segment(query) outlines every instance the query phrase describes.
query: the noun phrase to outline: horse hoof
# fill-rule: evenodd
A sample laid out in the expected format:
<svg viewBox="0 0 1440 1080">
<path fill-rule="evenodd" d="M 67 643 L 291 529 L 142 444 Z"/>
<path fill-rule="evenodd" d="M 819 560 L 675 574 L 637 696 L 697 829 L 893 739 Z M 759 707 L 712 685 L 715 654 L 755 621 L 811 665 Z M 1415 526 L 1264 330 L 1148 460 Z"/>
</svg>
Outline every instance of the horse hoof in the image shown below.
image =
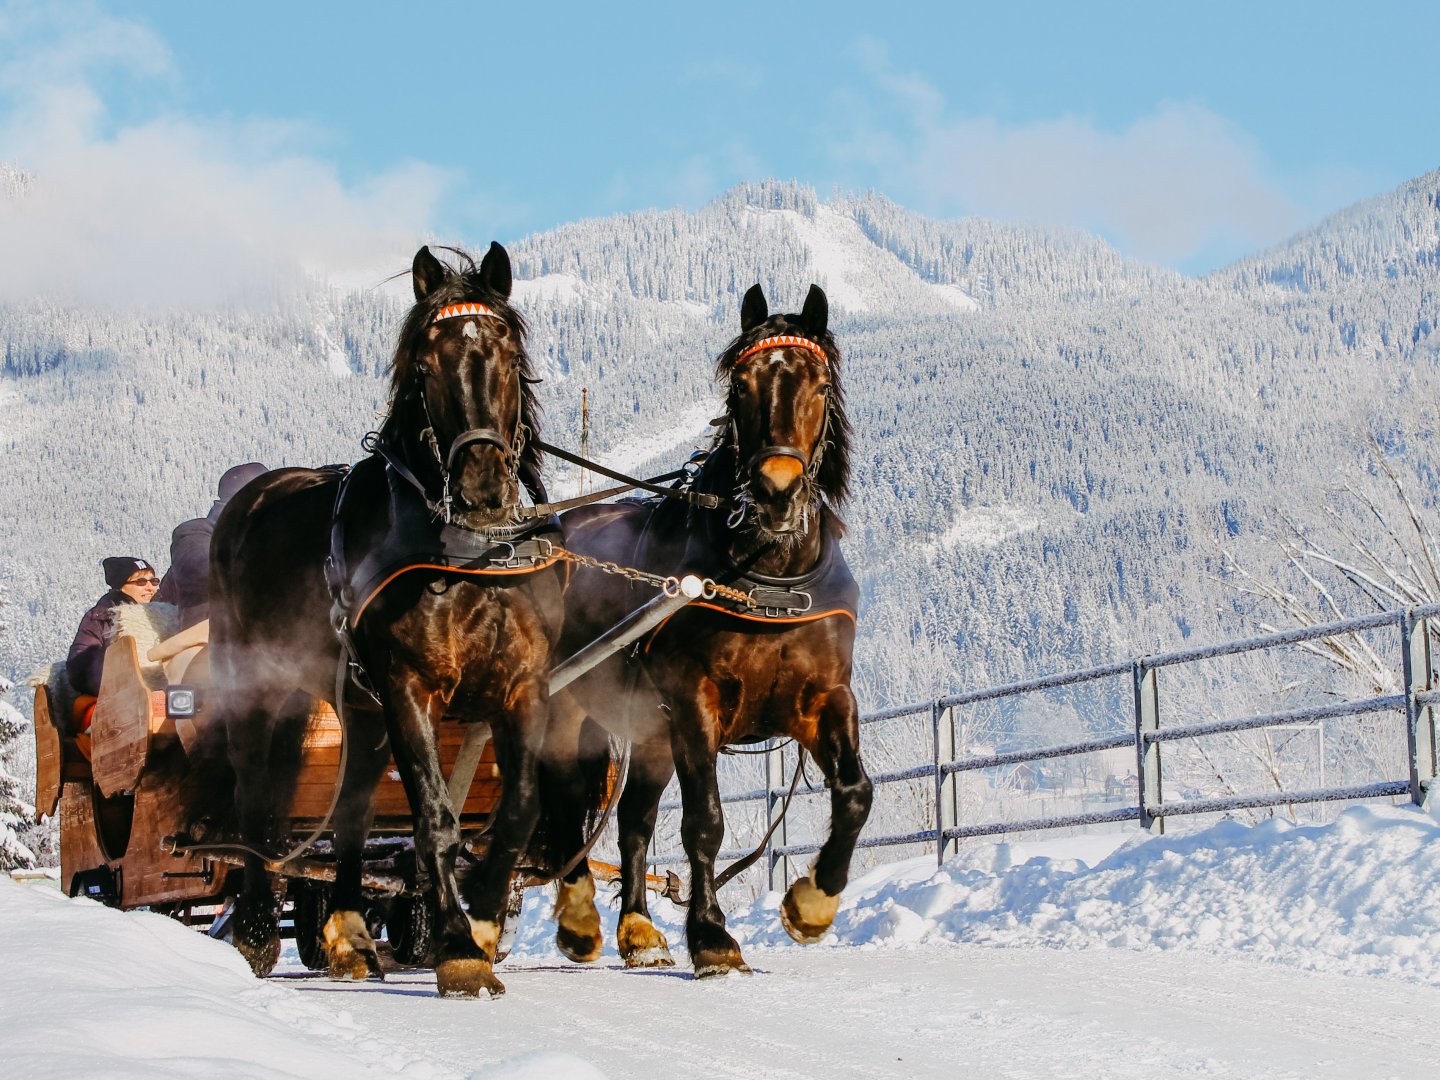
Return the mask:
<svg viewBox="0 0 1440 1080">
<path fill-rule="evenodd" d="M 603 948 L 603 936 L 599 915 L 594 902 L 595 890 L 593 879 L 587 875 L 573 883 L 559 882 L 554 910 L 557 926 L 556 943 L 561 952 L 572 961 L 586 963 L 599 959 Z"/>
<path fill-rule="evenodd" d="M 504 984 L 494 975 L 490 961 L 478 958 L 457 958 L 443 961 L 435 968 L 438 994 L 443 997 L 479 998 L 484 992 L 492 998 L 502 995 L 505 991 Z"/>
<path fill-rule="evenodd" d="M 328 960 L 328 973 L 332 979 L 362 981 L 370 978 L 383 979 L 376 947 L 362 917 L 356 911 L 333 912 L 325 923 L 322 933 Z"/>
<path fill-rule="evenodd" d="M 268 976 L 278 962 L 281 946 L 278 928 L 273 918 L 265 918 L 263 914 L 255 918 L 242 912 L 231 925 L 232 943 L 246 960 L 256 977 L 261 978 Z"/>
<path fill-rule="evenodd" d="M 783 899 L 780 909 L 780 916 L 783 927 L 792 939 L 801 944 L 812 944 L 820 941 L 829 931 L 838 909 L 839 896 L 830 896 L 819 889 L 810 875 L 793 882 Z"/>
<path fill-rule="evenodd" d="M 703 950 L 692 958 L 695 978 L 702 979 L 725 975 L 732 971 L 751 975 L 751 969 L 745 962 L 736 946 L 726 949 Z"/>
<path fill-rule="evenodd" d="M 603 946 L 603 938 L 599 935 L 589 935 L 573 932 L 562 925 L 557 929 L 556 944 L 560 951 L 570 960 L 579 963 L 589 963 L 599 959 Z"/>
<path fill-rule="evenodd" d="M 647 917 L 637 913 L 628 913 L 622 916 L 617 932 L 617 947 L 628 968 L 675 967 L 675 962 L 670 952 L 667 939 Z"/>
<path fill-rule="evenodd" d="M 278 963 L 281 947 L 280 938 L 277 936 L 268 940 L 259 942 L 248 942 L 237 936 L 234 943 L 236 948 L 246 960 L 255 976 L 259 978 L 266 978 Z"/>
<path fill-rule="evenodd" d="M 646 949 L 626 955 L 624 959 L 626 968 L 669 968 L 675 966 L 675 961 L 668 947 L 662 946 Z"/>
</svg>

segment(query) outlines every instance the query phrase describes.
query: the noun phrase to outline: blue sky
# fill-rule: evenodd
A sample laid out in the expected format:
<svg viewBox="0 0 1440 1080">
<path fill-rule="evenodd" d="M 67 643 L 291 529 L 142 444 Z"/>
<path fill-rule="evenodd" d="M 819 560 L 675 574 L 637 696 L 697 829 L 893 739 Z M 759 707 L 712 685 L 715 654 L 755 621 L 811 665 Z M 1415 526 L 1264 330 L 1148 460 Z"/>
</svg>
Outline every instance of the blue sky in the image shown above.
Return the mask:
<svg viewBox="0 0 1440 1080">
<path fill-rule="evenodd" d="M 1440 118 L 1432 73 L 1440 10 L 1434 3 L 890 3 L 563 4 L 125 2 L 48 5 L 0 0 L 0 160 L 61 180 L 90 236 L 142 220 L 152 236 L 194 240 L 209 222 L 215 252 L 254 256 L 264 249 L 314 265 L 345 268 L 421 234 L 470 244 L 515 238 L 577 219 L 645 208 L 696 207 L 744 179 L 795 178 L 821 191 L 875 189 L 918 211 L 1087 228 L 1132 255 L 1197 273 L 1277 241 L 1329 212 L 1440 165 Z"/>
</svg>

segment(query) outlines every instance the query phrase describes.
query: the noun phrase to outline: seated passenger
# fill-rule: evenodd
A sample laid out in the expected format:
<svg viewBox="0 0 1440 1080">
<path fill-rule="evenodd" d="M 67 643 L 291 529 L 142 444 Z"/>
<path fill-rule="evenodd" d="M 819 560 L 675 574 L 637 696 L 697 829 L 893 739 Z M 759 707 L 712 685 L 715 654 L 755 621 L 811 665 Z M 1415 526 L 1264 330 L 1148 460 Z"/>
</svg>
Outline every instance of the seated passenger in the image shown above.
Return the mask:
<svg viewBox="0 0 1440 1080">
<path fill-rule="evenodd" d="M 113 634 L 114 609 L 121 604 L 150 602 L 155 596 L 160 582 L 152 565 L 146 560 L 133 557 L 109 557 L 102 561 L 105 582 L 110 588 L 83 617 L 67 656 L 66 673 L 77 697 L 74 712 L 74 731 L 78 733 L 88 729 L 101 679 L 104 655 Z"/>
<path fill-rule="evenodd" d="M 263 464 L 252 462 L 233 467 L 223 474 L 218 485 L 218 497 L 205 517 L 188 520 L 177 526 L 172 533 L 170 568 L 165 576 L 156 599 L 179 607 L 180 630 L 208 619 L 208 584 L 210 543 L 216 521 L 228 500 L 251 480 L 268 471 Z"/>
</svg>

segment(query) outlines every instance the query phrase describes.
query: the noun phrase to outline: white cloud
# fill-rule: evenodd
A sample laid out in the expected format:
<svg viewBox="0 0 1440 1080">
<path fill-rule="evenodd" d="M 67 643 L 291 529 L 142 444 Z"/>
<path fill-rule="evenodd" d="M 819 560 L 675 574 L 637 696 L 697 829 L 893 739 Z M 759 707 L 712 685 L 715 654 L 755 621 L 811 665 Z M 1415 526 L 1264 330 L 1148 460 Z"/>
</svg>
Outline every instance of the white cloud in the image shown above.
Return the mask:
<svg viewBox="0 0 1440 1080">
<path fill-rule="evenodd" d="M 1129 254 L 1173 265 L 1220 247 L 1252 247 L 1280 239 L 1308 219 L 1305 210 L 1286 194 L 1255 141 L 1233 123 L 1196 103 L 1164 103 L 1120 129 L 1108 130 L 1083 117 L 1067 116 L 1010 126 L 990 117 L 950 115 L 940 93 L 918 76 L 893 71 L 879 46 L 866 42 L 856 51 L 881 100 L 859 115 L 855 132 L 839 153 L 865 162 L 902 198 L 916 199 L 918 209 L 934 213 L 960 213 L 1077 227 L 1101 233 Z M 882 124 L 877 117 L 887 104 L 901 115 L 900 123 Z"/>
<path fill-rule="evenodd" d="M 215 120 L 159 111 L 136 123 L 119 122 L 105 103 L 106 88 L 140 82 L 148 90 L 173 79 L 169 51 L 149 31 L 82 6 L 53 14 L 29 7 L 0 10 L 0 35 L 10 40 L 0 53 L 0 160 L 35 174 L 25 198 L 0 203 L 0 297 L 46 297 L 90 305 L 190 307 L 261 300 L 306 273 L 316 273 L 349 283 L 374 282 L 407 264 L 450 177 L 437 168 L 416 161 L 354 183 L 344 182 L 333 165 L 308 151 L 317 134 L 285 120 Z"/>
</svg>

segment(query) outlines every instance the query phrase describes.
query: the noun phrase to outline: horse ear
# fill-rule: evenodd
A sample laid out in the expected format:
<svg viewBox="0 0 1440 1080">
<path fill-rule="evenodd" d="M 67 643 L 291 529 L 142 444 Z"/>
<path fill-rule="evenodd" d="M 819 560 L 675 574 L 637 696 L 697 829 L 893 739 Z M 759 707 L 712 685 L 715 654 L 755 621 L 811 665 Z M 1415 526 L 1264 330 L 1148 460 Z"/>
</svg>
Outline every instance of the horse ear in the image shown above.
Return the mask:
<svg viewBox="0 0 1440 1080">
<path fill-rule="evenodd" d="M 435 256 L 429 251 L 428 246 L 422 246 L 416 254 L 412 266 L 413 288 L 417 302 L 422 301 L 439 287 L 445 276 L 445 268 Z"/>
<path fill-rule="evenodd" d="M 824 292 L 818 285 L 812 284 L 802 310 L 802 319 L 816 336 L 823 336 L 827 330 L 828 322 L 828 301 Z"/>
<path fill-rule="evenodd" d="M 482 262 L 480 270 L 481 280 L 490 288 L 501 296 L 509 298 L 512 287 L 512 273 L 510 260 L 506 249 L 497 242 L 493 241 Z"/>
<path fill-rule="evenodd" d="M 748 290 L 743 298 L 741 310 L 741 332 L 748 332 L 768 317 L 768 305 L 761 286 L 758 282 Z"/>
</svg>

